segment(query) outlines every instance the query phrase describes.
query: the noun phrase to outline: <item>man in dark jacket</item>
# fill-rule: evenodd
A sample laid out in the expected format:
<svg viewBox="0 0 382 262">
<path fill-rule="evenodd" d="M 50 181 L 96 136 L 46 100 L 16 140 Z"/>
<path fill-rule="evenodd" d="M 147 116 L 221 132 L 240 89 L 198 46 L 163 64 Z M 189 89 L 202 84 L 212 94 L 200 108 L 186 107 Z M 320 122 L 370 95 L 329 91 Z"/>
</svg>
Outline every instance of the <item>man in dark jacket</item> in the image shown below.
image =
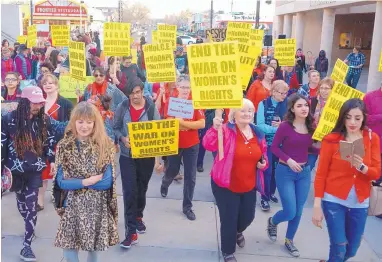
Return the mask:
<svg viewBox="0 0 382 262">
<path fill-rule="evenodd" d="M 45 101 L 42 91 L 39 87 L 26 87 L 22 92 L 20 100 L 17 109 L 2 118 L 1 133 L 1 148 L 2 146 L 1 163 L 2 171 L 7 170 L 12 173 L 13 181 L 11 191 L 16 192 L 17 207 L 25 223 L 25 231 L 23 247 L 20 253 L 20 257 L 25 261 L 36 261 L 36 258 L 31 248 L 31 244 L 34 234 L 37 218 L 37 204 L 39 187 L 42 185 L 42 172 L 46 165 L 47 158 L 51 164 L 51 167 L 54 171 L 54 148 L 56 141 L 53 134 L 48 117 L 44 114 L 44 105 Z"/>
<path fill-rule="evenodd" d="M 129 248 L 138 242 L 138 237 L 137 233 L 146 233 L 146 227 L 142 219 L 144 210 L 146 203 L 146 194 L 149 182 L 154 169 L 155 159 L 151 157 L 147 158 L 140 158 L 136 159 L 132 158 L 130 143 L 127 124 L 131 122 L 139 122 L 155 120 L 160 120 L 160 114 L 154 103 L 143 95 L 143 83 L 138 77 L 133 78 L 129 78 L 127 92 L 128 100 L 123 101 L 117 108 L 114 117 L 114 130 L 116 141 L 118 141 L 121 149 L 120 164 L 121 176 L 123 192 L 125 228 L 125 239 L 119 244 L 123 248 Z"/>
<path fill-rule="evenodd" d="M 127 80 L 128 82 L 138 77 L 142 82 L 146 82 L 146 78 L 142 72 L 140 70 L 137 65 L 132 63 L 132 56 L 125 56 L 122 58 L 121 71 L 126 74 Z"/>
</svg>

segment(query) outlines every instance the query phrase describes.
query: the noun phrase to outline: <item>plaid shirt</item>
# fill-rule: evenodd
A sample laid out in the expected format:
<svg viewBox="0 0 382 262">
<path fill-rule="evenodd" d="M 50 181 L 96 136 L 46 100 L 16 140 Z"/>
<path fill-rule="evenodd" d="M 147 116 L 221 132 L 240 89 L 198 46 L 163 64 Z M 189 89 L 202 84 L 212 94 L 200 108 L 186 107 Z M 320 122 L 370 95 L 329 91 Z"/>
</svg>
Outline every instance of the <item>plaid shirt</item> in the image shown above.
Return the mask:
<svg viewBox="0 0 382 262">
<path fill-rule="evenodd" d="M 352 66 L 357 66 L 366 64 L 365 63 L 365 56 L 364 54 L 359 52 L 357 55 L 353 53 L 351 53 L 347 56 L 346 60 L 348 60 L 349 69 L 349 73 L 358 74 L 360 74 L 362 70 L 362 66 L 361 68 L 352 68 Z"/>
</svg>

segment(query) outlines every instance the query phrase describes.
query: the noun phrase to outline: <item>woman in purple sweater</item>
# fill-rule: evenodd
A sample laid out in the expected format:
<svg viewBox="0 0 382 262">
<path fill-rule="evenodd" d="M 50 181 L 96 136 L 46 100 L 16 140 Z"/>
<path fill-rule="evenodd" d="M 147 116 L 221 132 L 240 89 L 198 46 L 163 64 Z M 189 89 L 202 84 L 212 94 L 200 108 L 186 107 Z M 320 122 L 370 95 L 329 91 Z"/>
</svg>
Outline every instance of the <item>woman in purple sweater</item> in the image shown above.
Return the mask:
<svg viewBox="0 0 382 262">
<path fill-rule="evenodd" d="M 310 108 L 309 101 L 303 96 L 299 94 L 292 94 L 288 100 L 288 107 L 284 122 L 278 128 L 271 146 L 271 151 L 279 160 L 275 173 L 276 184 L 282 204 L 283 209 L 279 211 L 272 217 L 268 219 L 267 233 L 271 241 L 275 242 L 277 238 L 277 225 L 283 222 L 288 222 L 288 226 L 285 241 L 285 246 L 292 256 L 297 257 L 300 255 L 298 249 L 294 246 L 293 239 L 297 231 L 301 218 L 304 205 L 307 199 L 310 188 L 311 180 L 311 170 L 308 163 L 308 151 L 318 151 L 312 147 L 313 141 L 312 136 L 313 130 L 312 126 L 313 122 L 313 118 L 310 114 Z"/>
</svg>

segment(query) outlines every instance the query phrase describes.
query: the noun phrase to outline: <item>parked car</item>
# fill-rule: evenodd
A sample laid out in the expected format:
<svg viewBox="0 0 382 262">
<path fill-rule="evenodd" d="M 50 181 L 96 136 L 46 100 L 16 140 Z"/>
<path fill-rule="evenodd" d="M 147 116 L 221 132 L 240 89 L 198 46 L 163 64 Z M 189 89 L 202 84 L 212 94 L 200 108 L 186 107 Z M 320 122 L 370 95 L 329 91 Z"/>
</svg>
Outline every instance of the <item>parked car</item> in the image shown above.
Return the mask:
<svg viewBox="0 0 382 262">
<path fill-rule="evenodd" d="M 194 44 L 196 43 L 196 38 L 190 36 L 184 35 L 183 36 L 179 36 L 182 40 L 183 45 Z"/>
</svg>

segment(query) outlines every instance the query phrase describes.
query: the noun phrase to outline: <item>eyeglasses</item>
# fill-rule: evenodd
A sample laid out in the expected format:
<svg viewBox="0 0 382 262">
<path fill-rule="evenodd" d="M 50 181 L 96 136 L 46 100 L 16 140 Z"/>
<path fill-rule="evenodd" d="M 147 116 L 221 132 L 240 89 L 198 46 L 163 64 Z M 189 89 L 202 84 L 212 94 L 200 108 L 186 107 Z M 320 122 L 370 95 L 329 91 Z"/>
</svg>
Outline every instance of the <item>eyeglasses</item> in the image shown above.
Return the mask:
<svg viewBox="0 0 382 262">
<path fill-rule="evenodd" d="M 275 92 L 279 93 L 280 95 L 285 96 L 289 93 L 287 92 L 283 93 L 279 91 L 275 90 Z"/>
<path fill-rule="evenodd" d="M 133 92 L 129 95 L 131 96 L 137 96 L 141 94 L 142 92 L 143 91 L 139 90 L 135 92 Z"/>
<path fill-rule="evenodd" d="M 13 78 L 5 78 L 5 82 L 17 82 L 18 80 L 19 79 Z"/>
<path fill-rule="evenodd" d="M 94 74 L 94 77 L 104 77 L 104 74 Z"/>
<path fill-rule="evenodd" d="M 329 91 L 333 88 L 320 88 L 320 90 L 325 91 Z"/>
<path fill-rule="evenodd" d="M 190 86 L 179 86 L 179 88 L 185 90 L 186 89 L 190 89 Z"/>
</svg>

